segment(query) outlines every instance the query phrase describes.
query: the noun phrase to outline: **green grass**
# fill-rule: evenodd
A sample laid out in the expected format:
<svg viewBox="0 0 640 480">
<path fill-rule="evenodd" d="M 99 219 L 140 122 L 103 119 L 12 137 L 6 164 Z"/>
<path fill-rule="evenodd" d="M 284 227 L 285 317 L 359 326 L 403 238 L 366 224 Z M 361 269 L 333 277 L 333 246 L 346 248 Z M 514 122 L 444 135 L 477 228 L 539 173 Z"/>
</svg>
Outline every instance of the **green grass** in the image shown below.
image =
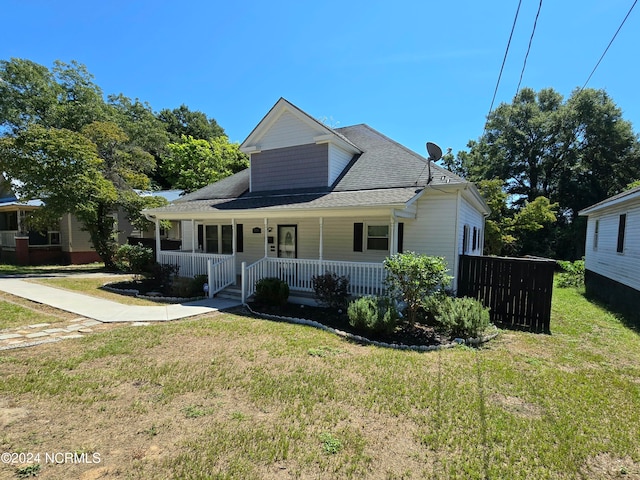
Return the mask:
<svg viewBox="0 0 640 480">
<path fill-rule="evenodd" d="M 61 320 L 59 318 L 12 303 L 3 301 L 0 297 L 0 330 L 24 326 L 31 324 L 48 323 L 55 323 Z"/>
<path fill-rule="evenodd" d="M 5 275 L 33 275 L 59 273 L 89 273 L 104 272 L 104 263 L 90 263 L 92 264 L 74 265 L 50 265 L 28 266 L 24 266 L 8 264 L 0 264 L 0 276 Z"/>
<path fill-rule="evenodd" d="M 482 349 L 458 348 L 426 353 L 392 350 L 354 344 L 312 328 L 229 315 L 139 328 L 120 328 L 72 342 L 47 347 L 0 356 L 0 398 L 14 398 L 19 405 L 37 404 L 40 408 L 85 419 L 81 422 L 49 420 L 37 436 L 44 438 L 43 450 L 71 442 L 96 444 L 97 431 L 103 434 L 96 451 L 121 452 L 123 443 L 144 452 L 151 442 L 165 449 L 161 458 L 136 454 L 135 460 L 104 455 L 104 468 L 118 468 L 123 478 L 257 479 L 266 478 L 349 478 L 558 479 L 615 478 L 625 470 L 628 479 L 640 477 L 640 336 L 602 308 L 590 303 L 575 289 L 555 289 L 550 336 L 506 331 Z M 9 427 L 0 442 L 15 448 L 32 442 L 25 429 Z"/>
<path fill-rule="evenodd" d="M 128 305 L 158 305 L 158 303 L 148 300 L 133 297 L 110 292 L 100 289 L 105 283 L 123 280 L 123 277 L 112 277 L 86 278 L 67 277 L 63 278 L 32 279 L 30 281 L 53 287 L 62 288 L 109 300 Z"/>
</svg>

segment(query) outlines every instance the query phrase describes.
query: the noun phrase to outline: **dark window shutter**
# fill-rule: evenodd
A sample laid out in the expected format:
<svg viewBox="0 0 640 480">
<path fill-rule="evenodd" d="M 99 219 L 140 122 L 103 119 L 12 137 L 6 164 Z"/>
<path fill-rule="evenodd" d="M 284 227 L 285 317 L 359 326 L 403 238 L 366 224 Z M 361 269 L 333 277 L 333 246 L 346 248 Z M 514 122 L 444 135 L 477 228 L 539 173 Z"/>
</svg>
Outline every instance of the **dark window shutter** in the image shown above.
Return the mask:
<svg viewBox="0 0 640 480">
<path fill-rule="evenodd" d="M 462 251 L 463 254 L 467 254 L 468 247 L 468 243 L 469 229 L 468 225 L 464 225 L 463 230 Z"/>
<path fill-rule="evenodd" d="M 243 252 L 243 224 L 236 224 L 236 252 Z"/>
<path fill-rule="evenodd" d="M 354 223 L 353 247 L 353 252 L 363 252 L 363 241 L 364 223 Z"/>
<path fill-rule="evenodd" d="M 196 248 L 199 249 L 204 249 L 204 230 L 203 225 L 198 225 L 197 228 L 197 243 Z"/>
<path fill-rule="evenodd" d="M 626 214 L 621 214 L 619 217 L 619 225 L 617 245 L 617 253 L 623 253 L 624 249 L 624 244 L 626 224 Z"/>
<path fill-rule="evenodd" d="M 403 253 L 404 233 L 404 223 L 400 222 L 399 224 L 398 222 L 398 232 L 397 245 L 397 249 L 398 253 Z"/>
<path fill-rule="evenodd" d="M 472 251 L 475 251 L 477 247 L 478 236 L 477 234 L 478 232 L 476 227 L 473 227 L 472 247 Z"/>
</svg>

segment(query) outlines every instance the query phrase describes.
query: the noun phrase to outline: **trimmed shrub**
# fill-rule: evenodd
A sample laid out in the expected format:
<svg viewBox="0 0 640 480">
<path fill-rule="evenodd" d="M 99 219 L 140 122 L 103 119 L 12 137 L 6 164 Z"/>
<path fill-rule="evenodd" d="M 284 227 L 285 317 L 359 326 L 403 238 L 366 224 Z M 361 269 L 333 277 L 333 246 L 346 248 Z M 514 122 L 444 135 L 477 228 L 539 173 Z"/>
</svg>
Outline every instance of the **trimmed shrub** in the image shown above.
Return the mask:
<svg viewBox="0 0 640 480">
<path fill-rule="evenodd" d="M 156 263 L 152 264 L 150 268 L 145 273 L 149 281 L 164 294 L 168 295 L 172 295 L 172 287 L 174 279 L 177 277 L 180 269 L 179 265 L 163 264 Z"/>
<path fill-rule="evenodd" d="M 348 305 L 350 279 L 345 276 L 339 276 L 332 272 L 326 272 L 324 275 L 314 276 L 312 278 L 314 293 L 315 297 L 321 305 L 336 309 L 344 308 Z"/>
<path fill-rule="evenodd" d="M 563 271 L 563 273 L 558 274 L 557 281 L 557 286 L 561 288 L 578 287 L 583 287 L 585 283 L 585 264 L 584 260 L 578 260 L 573 262 L 567 261 L 556 261 Z"/>
<path fill-rule="evenodd" d="M 198 275 L 194 278 L 180 277 L 174 277 L 172 280 L 169 294 L 171 296 L 187 298 L 190 297 L 199 297 L 204 296 L 203 286 L 207 281 L 207 275 Z"/>
<path fill-rule="evenodd" d="M 349 305 L 347 310 L 350 325 L 355 328 L 366 333 L 380 334 L 385 333 L 390 333 L 395 330 L 399 316 L 392 299 L 385 297 L 364 296 L 353 301 Z"/>
<path fill-rule="evenodd" d="M 434 321 L 436 328 L 442 332 L 456 338 L 465 338 L 476 337 L 482 333 L 490 324 L 489 309 L 483 306 L 481 302 L 475 299 L 466 297 L 458 298 L 451 297 L 444 295 L 435 295 L 426 299 L 424 303 L 425 309 L 428 318 Z"/>
<path fill-rule="evenodd" d="M 390 295 L 402 299 L 406 304 L 408 321 L 411 325 L 416 322 L 419 310 L 425 297 L 437 291 L 445 288 L 453 278 L 447 274 L 448 270 L 447 263 L 443 257 L 433 257 L 412 252 L 405 252 L 396 254 L 384 260 L 384 265 L 387 275 L 385 283 L 389 290 Z"/>
<path fill-rule="evenodd" d="M 114 255 L 113 261 L 117 269 L 128 273 L 141 274 L 149 270 L 154 261 L 153 250 L 140 244 L 134 245 L 126 244 L 119 247 Z"/>
<path fill-rule="evenodd" d="M 257 281 L 255 286 L 256 288 L 255 297 L 257 302 L 269 305 L 278 306 L 286 304 L 290 291 L 288 284 L 276 277 L 268 277 Z"/>
</svg>

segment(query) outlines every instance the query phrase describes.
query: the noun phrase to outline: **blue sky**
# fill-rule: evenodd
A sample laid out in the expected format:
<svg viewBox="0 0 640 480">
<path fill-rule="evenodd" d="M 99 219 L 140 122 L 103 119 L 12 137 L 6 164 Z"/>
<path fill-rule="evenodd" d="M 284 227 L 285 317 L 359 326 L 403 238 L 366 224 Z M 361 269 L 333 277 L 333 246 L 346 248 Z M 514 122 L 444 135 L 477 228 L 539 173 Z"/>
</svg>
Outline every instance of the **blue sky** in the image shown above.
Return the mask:
<svg viewBox="0 0 640 480">
<path fill-rule="evenodd" d="M 111 0 L 107 2 L 32 0 L 4 0 L 1 5 L 3 32 L 0 53 L 1 59 L 26 58 L 51 68 L 55 59 L 67 62 L 75 60 L 86 65 L 105 94 L 119 93 L 148 102 L 155 111 L 185 104 L 216 119 L 233 141 L 242 141 L 281 95 L 316 118 L 336 127 L 365 123 L 425 156 L 425 141 L 431 141 L 457 152 L 482 134 L 518 1 L 348 1 L 217 1 Z M 545 0 L 542 7 L 522 83 L 537 90 L 551 86 L 567 98 L 572 90 L 583 85 L 634 0 Z M 638 131 L 640 124 L 640 106 L 638 99 L 640 28 L 640 7 L 635 9 L 587 86 L 606 90 Z M 524 0 L 495 104 L 510 102 L 515 94 L 539 1 Z"/>
</svg>

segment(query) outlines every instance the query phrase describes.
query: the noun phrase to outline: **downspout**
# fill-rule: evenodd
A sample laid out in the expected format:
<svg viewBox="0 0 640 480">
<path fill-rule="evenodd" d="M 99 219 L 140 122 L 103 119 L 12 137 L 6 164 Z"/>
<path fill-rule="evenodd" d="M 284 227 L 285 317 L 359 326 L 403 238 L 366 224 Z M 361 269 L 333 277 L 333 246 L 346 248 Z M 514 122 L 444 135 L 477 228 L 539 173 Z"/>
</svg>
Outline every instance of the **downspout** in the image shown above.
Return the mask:
<svg viewBox="0 0 640 480">
<path fill-rule="evenodd" d="M 158 218 L 156 216 L 155 221 L 155 232 L 156 254 L 156 260 L 159 264 L 160 262 L 160 251 L 161 247 L 160 234 L 160 227 Z"/>
</svg>

